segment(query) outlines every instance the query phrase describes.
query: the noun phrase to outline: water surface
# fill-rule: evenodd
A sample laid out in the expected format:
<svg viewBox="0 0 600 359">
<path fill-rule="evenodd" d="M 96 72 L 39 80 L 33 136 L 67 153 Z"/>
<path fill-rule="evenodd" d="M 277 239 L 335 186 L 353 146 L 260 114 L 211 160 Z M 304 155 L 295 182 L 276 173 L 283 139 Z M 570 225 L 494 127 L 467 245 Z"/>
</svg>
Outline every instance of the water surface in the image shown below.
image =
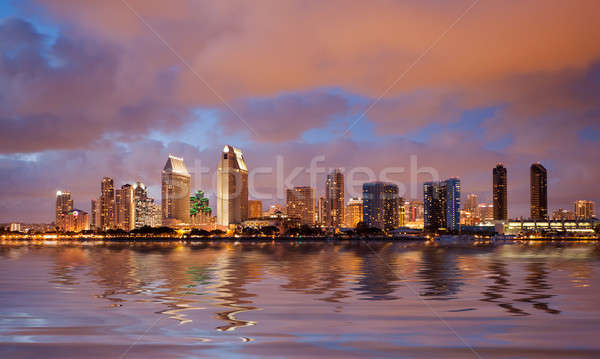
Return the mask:
<svg viewBox="0 0 600 359">
<path fill-rule="evenodd" d="M 375 357 L 450 357 L 497 358 L 600 357 L 600 248 L 597 243 L 541 242 L 498 244 L 435 244 L 419 242 L 265 242 L 249 243 L 217 242 L 196 244 L 164 243 L 109 244 L 103 243 L 67 244 L 47 243 L 43 245 L 8 243 L 0 244 L 0 358 L 155 358 L 232 357 L 237 358 L 326 356 L 330 358 Z"/>
</svg>

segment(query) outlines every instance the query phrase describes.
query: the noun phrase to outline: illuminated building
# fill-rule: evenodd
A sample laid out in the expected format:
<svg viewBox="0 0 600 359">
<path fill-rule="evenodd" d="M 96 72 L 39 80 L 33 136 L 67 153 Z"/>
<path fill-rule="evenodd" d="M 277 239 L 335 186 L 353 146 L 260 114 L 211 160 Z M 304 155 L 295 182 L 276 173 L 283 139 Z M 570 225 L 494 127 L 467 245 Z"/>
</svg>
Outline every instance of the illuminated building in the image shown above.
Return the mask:
<svg viewBox="0 0 600 359">
<path fill-rule="evenodd" d="M 101 229 L 100 225 L 101 221 L 101 203 L 100 199 L 92 199 L 91 201 L 90 224 L 90 228 L 95 230 L 97 229 Z"/>
<path fill-rule="evenodd" d="M 490 223 L 494 221 L 495 210 L 494 209 L 493 204 L 487 203 L 480 203 L 477 207 L 475 214 L 478 218 L 480 222 L 486 223 Z"/>
<path fill-rule="evenodd" d="M 307 186 L 299 186 L 292 189 L 286 189 L 286 214 L 290 217 L 299 219 L 301 224 L 310 225 L 315 225 L 315 201 L 314 188 Z"/>
<path fill-rule="evenodd" d="M 575 217 L 579 220 L 587 220 L 592 218 L 595 216 L 594 207 L 594 202 L 586 200 L 578 200 L 574 202 L 574 209 Z"/>
<path fill-rule="evenodd" d="M 9 230 L 12 232 L 20 232 L 21 230 L 21 224 L 19 223 L 10 223 Z"/>
<path fill-rule="evenodd" d="M 444 230 L 460 230 L 460 180 L 457 178 L 451 178 L 444 181 L 436 182 L 428 182 L 424 183 L 424 228 L 429 231 Z"/>
<path fill-rule="evenodd" d="M 478 195 L 476 194 L 468 194 L 466 198 L 466 199 L 464 207 L 465 210 L 470 212 L 473 213 L 476 211 L 478 204 Z"/>
<path fill-rule="evenodd" d="M 119 189 L 115 190 L 115 227 L 122 230 L 129 231 L 135 228 L 135 208 L 134 191 L 133 186 L 129 184 L 125 184 Z"/>
<path fill-rule="evenodd" d="M 390 230 L 398 227 L 399 220 L 398 217 L 398 186 L 394 184 L 381 182 L 363 183 L 363 222 L 368 226 L 378 228 L 384 230 Z"/>
<path fill-rule="evenodd" d="M 258 200 L 249 200 L 248 203 L 248 218 L 258 218 L 262 217 L 262 201 Z"/>
<path fill-rule="evenodd" d="M 508 219 L 507 187 L 507 171 L 502 163 L 498 163 L 496 167 L 493 170 L 493 219 L 500 221 Z"/>
<path fill-rule="evenodd" d="M 73 201 L 71 197 L 71 193 L 66 191 L 57 191 L 56 196 L 56 203 L 55 222 L 58 226 L 58 221 L 60 216 L 64 213 L 69 212 L 73 210 Z"/>
<path fill-rule="evenodd" d="M 408 209 L 406 213 L 407 213 L 408 222 L 421 222 L 422 224 L 424 217 L 424 203 L 420 201 L 409 201 L 408 204 Z"/>
<path fill-rule="evenodd" d="M 355 228 L 358 223 L 363 221 L 363 203 L 362 199 L 358 198 L 351 198 L 348 202 L 345 211 L 345 226 L 349 228 Z"/>
<path fill-rule="evenodd" d="M 539 163 L 531 164 L 530 171 L 530 207 L 531 219 L 536 220 L 546 220 L 548 216 L 547 189 L 547 170 Z"/>
<path fill-rule="evenodd" d="M 558 209 L 553 211 L 552 216 L 552 220 L 571 220 L 571 221 L 576 219 L 576 216 L 574 212 L 564 209 L 560 208 Z"/>
<path fill-rule="evenodd" d="M 244 157 L 241 150 L 230 145 L 226 145 L 223 150 L 220 159 L 217 171 L 217 224 L 226 227 L 232 224 L 239 224 L 248 218 L 248 171 Z"/>
<path fill-rule="evenodd" d="M 575 237 L 595 237 L 594 223 L 591 221 L 570 221 L 566 220 L 550 221 L 510 221 L 504 225 L 504 234 L 509 235 L 528 235 L 544 237 L 564 236 Z"/>
<path fill-rule="evenodd" d="M 57 224 L 59 231 L 66 232 L 80 232 L 85 230 L 89 230 L 89 214 L 84 211 L 76 209 L 67 212 L 63 212 L 59 217 Z"/>
<path fill-rule="evenodd" d="M 340 227 L 344 221 L 344 205 L 345 207 L 344 193 L 345 189 L 344 184 L 344 176 L 341 169 L 336 169 L 327 176 L 326 185 L 326 203 L 325 224 L 326 226 L 335 227 Z"/>
<path fill-rule="evenodd" d="M 185 165 L 183 158 L 181 158 L 170 155 L 163 169 L 161 179 L 161 191 L 162 221 L 164 225 L 172 225 L 182 223 L 189 223 L 190 219 L 190 193 L 191 177 Z"/>
<path fill-rule="evenodd" d="M 327 201 L 325 197 L 320 197 L 318 201 L 317 208 L 317 220 L 318 224 L 323 226 L 326 225 L 327 217 L 326 219 L 327 209 Z"/>
<path fill-rule="evenodd" d="M 209 206 L 209 199 L 205 195 L 203 191 L 199 190 L 200 191 L 196 191 L 194 195 L 190 197 L 190 213 L 191 223 L 195 225 L 206 224 L 211 223 L 212 215 L 212 210 Z"/>
<path fill-rule="evenodd" d="M 101 184 L 101 193 L 100 200 L 101 204 L 100 223 L 100 229 L 105 230 L 112 229 L 114 226 L 114 211 L 115 201 L 114 184 L 113 179 L 108 177 L 104 177 Z"/>
<path fill-rule="evenodd" d="M 264 214 L 267 216 L 271 216 L 285 214 L 285 208 L 280 204 L 274 204 L 270 206 L 268 211 Z"/>
</svg>

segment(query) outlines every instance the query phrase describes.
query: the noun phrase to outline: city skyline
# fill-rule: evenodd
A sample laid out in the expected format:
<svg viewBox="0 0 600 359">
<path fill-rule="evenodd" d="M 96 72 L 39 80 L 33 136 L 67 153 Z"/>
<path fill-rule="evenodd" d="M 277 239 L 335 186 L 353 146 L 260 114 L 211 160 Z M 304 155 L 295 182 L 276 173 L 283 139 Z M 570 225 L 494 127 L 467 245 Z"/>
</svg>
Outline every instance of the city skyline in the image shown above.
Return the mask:
<svg viewBox="0 0 600 359">
<path fill-rule="evenodd" d="M 251 11 L 233 11 L 241 4 L 180 3 L 165 11 L 133 1 L 131 5 L 148 26 L 121 3 L 107 5 L 97 2 L 31 0 L 26 2 L 9 0 L 0 4 L 1 77 L 0 188 L 0 222 L 52 222 L 49 206 L 57 190 L 69 187 L 78 208 L 87 208 L 97 196 L 98 179 L 108 175 L 120 184 L 144 180 L 152 197 L 161 198 L 156 159 L 172 153 L 185 158 L 189 166 L 214 169 L 223 142 L 242 147 L 254 167 L 276 167 L 278 155 L 285 159 L 285 176 L 321 155 L 328 167 L 350 169 L 368 165 L 376 174 L 391 166 L 409 168 L 412 155 L 418 156 L 420 166 L 435 168 L 443 178 L 459 176 L 464 190 L 478 194 L 483 201 L 491 202 L 489 171 L 500 160 L 508 170 L 508 217 L 529 216 L 529 164 L 539 161 L 548 169 L 548 214 L 558 208 L 571 208 L 574 200 L 600 201 L 597 188 L 600 135 L 598 120 L 600 81 L 600 31 L 586 14 L 598 13 L 600 5 L 595 2 L 546 1 L 542 7 L 528 1 L 510 5 L 479 3 L 449 31 L 444 31 L 468 5 L 461 3 L 438 4 L 408 1 L 345 5 L 335 22 L 317 15 L 337 9 L 335 2 L 317 4 L 296 12 L 303 5 L 291 1 L 276 5 L 258 2 Z M 261 187 L 273 189 L 277 180 L 275 175 L 261 177 Z M 308 185 L 307 178 L 299 178 L 292 186 Z M 198 38 L 181 38 L 180 33 L 198 33 Z M 409 184 L 409 175 L 399 174 L 397 180 Z M 429 178 L 419 178 L 414 186 L 418 188 Z M 345 28 L 362 36 L 347 35 Z M 159 33 L 162 43 L 147 26 Z M 524 16 L 534 10 L 537 17 Z"/>
</svg>

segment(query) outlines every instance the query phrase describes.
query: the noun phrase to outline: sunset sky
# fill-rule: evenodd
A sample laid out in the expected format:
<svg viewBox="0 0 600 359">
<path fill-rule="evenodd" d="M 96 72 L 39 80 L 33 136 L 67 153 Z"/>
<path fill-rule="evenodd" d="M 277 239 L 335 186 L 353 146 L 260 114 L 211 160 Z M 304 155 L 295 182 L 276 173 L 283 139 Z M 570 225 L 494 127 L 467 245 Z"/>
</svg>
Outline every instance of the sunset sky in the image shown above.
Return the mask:
<svg viewBox="0 0 600 359">
<path fill-rule="evenodd" d="M 314 156 L 325 156 L 325 167 L 369 167 L 376 173 L 387 167 L 409 167 L 410 155 L 417 155 L 419 166 L 434 167 L 442 177 L 461 177 L 463 194 L 478 193 L 481 201 L 491 201 L 492 168 L 501 160 L 508 169 L 509 217 L 529 215 L 529 165 L 540 160 L 548 170 L 549 211 L 559 207 L 572 209 L 573 200 L 588 199 L 600 204 L 600 0 L 416 1 L 299 1 L 9 0 L 0 3 L 0 221 L 49 222 L 54 219 L 54 200 L 57 189 L 72 191 L 76 207 L 90 211 L 90 199 L 99 195 L 102 176 L 114 177 L 116 186 L 139 180 L 149 185 L 153 196 L 160 200 L 160 172 L 169 153 L 183 157 L 190 170 L 206 167 L 215 171 L 222 146 L 228 143 L 243 149 L 249 169 L 275 165 L 278 154 L 284 159 L 286 174 L 297 166 L 308 167 Z M 276 175 L 257 176 L 261 192 L 274 192 Z M 196 179 L 193 189 L 212 191 L 210 180 Z M 404 173 L 395 179 L 408 185 L 409 175 Z M 293 184 L 308 185 L 303 174 Z"/>
</svg>

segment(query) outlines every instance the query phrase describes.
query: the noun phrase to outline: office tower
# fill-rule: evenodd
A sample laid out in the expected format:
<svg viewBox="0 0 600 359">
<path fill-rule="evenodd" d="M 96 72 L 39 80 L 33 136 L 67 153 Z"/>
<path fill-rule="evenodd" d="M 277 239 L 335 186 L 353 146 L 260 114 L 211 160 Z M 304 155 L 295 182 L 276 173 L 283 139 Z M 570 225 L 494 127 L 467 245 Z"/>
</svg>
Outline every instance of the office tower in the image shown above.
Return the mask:
<svg viewBox="0 0 600 359">
<path fill-rule="evenodd" d="M 325 197 L 321 196 L 318 201 L 317 206 L 317 223 L 322 226 L 326 225 L 327 221 L 327 210 L 328 212 L 327 205 L 327 201 Z"/>
<path fill-rule="evenodd" d="M 348 202 L 345 211 L 345 226 L 349 228 L 355 228 L 359 222 L 363 222 L 363 203 L 362 199 L 358 198 L 351 198 Z"/>
<path fill-rule="evenodd" d="M 149 226 L 150 204 L 154 202 L 148 196 L 147 188 L 144 183 L 138 181 L 133 184 L 134 205 L 135 209 L 135 228 L 140 228 L 145 226 Z"/>
<path fill-rule="evenodd" d="M 530 172 L 530 198 L 531 220 L 546 220 L 548 217 L 547 190 L 547 170 L 539 163 L 535 163 L 531 165 Z"/>
<path fill-rule="evenodd" d="M 90 228 L 94 230 L 98 230 L 101 229 L 101 203 L 100 199 L 92 199 L 91 202 L 90 224 Z"/>
<path fill-rule="evenodd" d="M 478 195 L 476 194 L 468 194 L 465 202 L 464 209 L 469 212 L 473 213 L 475 212 L 478 205 Z"/>
<path fill-rule="evenodd" d="M 163 222 L 162 221 L 162 210 L 161 206 L 155 203 L 153 198 L 148 204 L 148 215 L 146 225 L 152 227 L 158 227 L 162 226 Z"/>
<path fill-rule="evenodd" d="M 113 179 L 108 177 L 103 177 L 101 185 L 101 193 L 100 200 L 101 204 L 100 223 L 100 229 L 105 231 L 106 230 L 114 228 L 114 208 L 115 204 L 114 189 L 114 184 Z"/>
<path fill-rule="evenodd" d="M 507 187 L 507 171 L 502 163 L 498 163 L 496 167 L 493 170 L 493 202 L 494 220 L 500 221 L 504 221 L 508 219 Z"/>
<path fill-rule="evenodd" d="M 57 191 L 56 196 L 56 203 L 55 222 L 57 227 L 59 219 L 63 213 L 69 212 L 73 210 L 73 201 L 71 197 L 71 193 L 66 191 Z"/>
<path fill-rule="evenodd" d="M 595 216 L 594 207 L 594 202 L 586 200 L 578 200 L 574 202 L 574 211 L 576 219 L 581 220 L 589 220 Z"/>
<path fill-rule="evenodd" d="M 183 158 L 181 158 L 170 155 L 163 169 L 161 178 L 162 216 L 163 225 L 172 225 L 182 223 L 189 223 L 190 219 L 190 193 L 191 177 L 185 165 Z"/>
<path fill-rule="evenodd" d="M 90 223 L 89 215 L 87 212 L 77 209 L 73 209 L 69 211 L 61 213 L 57 222 L 57 226 L 59 227 L 59 231 L 68 232 L 80 232 L 85 230 L 89 230 L 89 221 Z"/>
<path fill-rule="evenodd" d="M 299 186 L 292 189 L 286 189 L 286 212 L 289 217 L 300 219 L 300 224 L 313 226 L 315 223 L 315 201 L 314 188 L 307 186 Z"/>
<path fill-rule="evenodd" d="M 407 206 L 407 202 L 405 201 L 403 197 L 399 197 L 398 202 L 398 226 L 402 227 L 405 226 L 406 222 L 407 222 L 405 216 L 406 216 Z"/>
<path fill-rule="evenodd" d="M 576 219 L 576 216 L 574 212 L 564 209 L 560 208 L 558 209 L 553 211 L 552 216 L 552 220 L 556 220 L 563 221 L 568 220 L 566 221 L 571 221 Z"/>
<path fill-rule="evenodd" d="M 248 203 L 248 218 L 258 218 L 262 217 L 262 201 L 258 200 L 249 200 Z"/>
<path fill-rule="evenodd" d="M 133 186 L 129 184 L 125 184 L 119 189 L 115 190 L 115 227 L 122 230 L 129 231 L 135 228 L 135 209 L 136 209 L 134 197 L 134 190 Z"/>
<path fill-rule="evenodd" d="M 333 227 L 340 227 L 344 221 L 344 208 L 345 204 L 344 197 L 344 176 L 341 169 L 336 169 L 327 176 L 326 185 L 326 202 L 327 210 L 325 214 L 325 225 Z"/>
<path fill-rule="evenodd" d="M 420 201 L 414 201 L 414 200 L 408 202 L 408 210 L 407 212 L 408 222 L 422 222 L 424 218 L 424 203 Z"/>
<path fill-rule="evenodd" d="M 398 186 L 394 184 L 381 182 L 363 183 L 363 221 L 367 226 L 379 228 L 383 230 L 388 230 L 396 228 L 399 222 L 398 215 Z"/>
<path fill-rule="evenodd" d="M 452 178 L 439 182 L 428 182 L 424 183 L 424 228 L 429 231 L 434 231 L 442 229 L 451 230 L 455 231 L 460 229 L 460 180 L 457 178 Z"/>
<path fill-rule="evenodd" d="M 490 223 L 494 221 L 496 212 L 495 209 L 491 203 L 480 203 L 478 205 L 475 213 L 481 222 L 486 223 Z"/>
<path fill-rule="evenodd" d="M 194 195 L 190 197 L 190 217 L 191 223 L 195 225 L 206 224 L 211 222 L 212 213 L 212 209 L 209 205 L 209 199 L 205 195 L 203 191 L 199 190 L 200 191 L 196 191 Z"/>
<path fill-rule="evenodd" d="M 224 226 L 228 226 L 231 224 L 238 224 L 247 219 L 248 215 L 248 171 L 242 150 L 226 144 L 221 155 L 217 171 L 217 224 Z"/>
</svg>

